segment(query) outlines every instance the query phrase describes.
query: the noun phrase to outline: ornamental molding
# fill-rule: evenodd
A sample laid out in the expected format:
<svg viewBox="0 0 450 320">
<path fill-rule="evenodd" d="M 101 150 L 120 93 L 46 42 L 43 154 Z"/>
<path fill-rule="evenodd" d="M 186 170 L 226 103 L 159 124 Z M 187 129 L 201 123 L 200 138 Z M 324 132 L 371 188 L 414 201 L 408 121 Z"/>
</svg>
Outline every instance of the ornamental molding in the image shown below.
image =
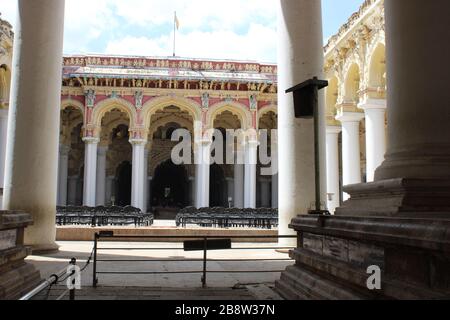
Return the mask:
<svg viewBox="0 0 450 320">
<path fill-rule="evenodd" d="M 341 26 L 337 34 L 336 34 L 330 38 L 325 46 L 324 50 L 327 54 L 333 47 L 336 47 L 339 42 L 358 24 L 369 14 L 372 12 L 372 8 L 376 6 L 384 6 L 384 0 L 365 0 L 365 2 L 360 6 L 359 10 L 352 15 L 345 24 Z M 368 30 L 364 30 L 363 28 L 362 32 L 366 34 Z M 379 24 L 380 26 L 384 26 L 384 22 Z"/>
<path fill-rule="evenodd" d="M 245 72 L 250 72 L 273 75 L 277 75 L 278 69 L 276 63 L 269 63 L 265 64 L 246 61 L 222 60 L 205 60 L 182 58 L 139 57 L 128 56 L 130 57 L 109 56 L 73 55 L 64 57 L 63 62 L 63 66 L 74 67 L 109 67 L 115 67 L 136 68 L 171 69 L 172 74 L 174 75 L 181 70 L 210 71 Z"/>
<path fill-rule="evenodd" d="M 97 96 L 104 96 L 112 98 L 122 98 L 127 96 L 134 97 L 136 92 L 136 88 L 120 88 L 88 87 L 83 88 L 75 87 L 71 87 L 63 86 L 61 91 L 63 96 L 85 96 L 85 92 L 89 90 L 93 90 Z M 163 89 L 145 89 L 140 90 L 143 94 L 144 97 L 162 97 L 167 96 L 177 98 L 177 97 L 195 99 L 200 99 L 205 92 L 197 90 L 183 90 Z M 209 99 L 217 99 L 226 100 L 232 102 L 238 100 L 245 100 L 249 98 L 249 91 L 208 91 Z M 254 93 L 258 98 L 259 101 L 268 101 L 276 103 L 277 99 L 277 93 Z"/>
<path fill-rule="evenodd" d="M 81 77 L 69 75 L 63 76 L 62 87 L 69 88 L 83 88 L 86 90 L 93 89 L 97 91 L 106 90 L 112 93 L 113 91 L 130 90 L 134 91 L 139 90 L 145 91 L 150 90 L 167 90 L 179 92 L 180 91 L 187 91 L 210 92 L 225 91 L 230 92 L 235 91 L 252 92 L 260 94 L 269 93 L 276 94 L 278 89 L 276 81 L 267 81 L 263 80 L 251 81 L 242 81 L 239 79 L 231 79 L 218 81 L 214 80 L 187 80 L 181 81 L 174 79 L 135 79 L 129 78 L 115 79 L 111 79 L 103 77 L 97 77 L 93 74 L 88 77 Z"/>
<path fill-rule="evenodd" d="M 325 48 L 325 73 L 330 74 L 335 70 L 340 71 L 344 68 L 343 65 L 349 60 L 354 60 L 362 64 L 366 62 L 367 55 L 371 54 L 378 43 L 385 43 L 384 0 L 367 0 L 358 12 L 351 17 L 348 23 L 341 27 L 340 32 L 331 38 Z"/>
</svg>

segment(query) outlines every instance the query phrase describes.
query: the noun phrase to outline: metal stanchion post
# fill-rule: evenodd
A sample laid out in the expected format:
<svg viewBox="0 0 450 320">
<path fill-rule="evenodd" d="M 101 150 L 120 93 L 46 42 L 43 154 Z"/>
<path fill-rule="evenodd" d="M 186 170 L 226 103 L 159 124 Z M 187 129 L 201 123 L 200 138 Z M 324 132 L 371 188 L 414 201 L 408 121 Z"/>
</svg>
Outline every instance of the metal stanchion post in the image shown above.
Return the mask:
<svg viewBox="0 0 450 320">
<path fill-rule="evenodd" d="M 207 242 L 207 238 L 205 236 L 204 241 L 204 248 L 203 265 L 203 271 L 202 284 L 203 288 L 206 288 L 206 284 L 207 264 L 207 246 L 208 246 Z"/>
<path fill-rule="evenodd" d="M 92 284 L 94 288 L 96 288 L 98 283 L 97 274 L 97 246 L 99 234 L 97 233 L 96 232 L 94 239 L 94 249 L 93 274 L 93 280 Z"/>
<path fill-rule="evenodd" d="M 76 287 L 75 289 L 76 279 L 76 272 L 75 267 L 72 271 L 71 277 L 73 277 L 73 279 L 71 279 L 72 285 L 72 286 L 69 293 L 69 297 L 70 301 L 74 301 L 75 299 L 75 295 Z M 74 266 L 76 266 L 76 258 L 72 258 L 70 264 Z"/>
</svg>

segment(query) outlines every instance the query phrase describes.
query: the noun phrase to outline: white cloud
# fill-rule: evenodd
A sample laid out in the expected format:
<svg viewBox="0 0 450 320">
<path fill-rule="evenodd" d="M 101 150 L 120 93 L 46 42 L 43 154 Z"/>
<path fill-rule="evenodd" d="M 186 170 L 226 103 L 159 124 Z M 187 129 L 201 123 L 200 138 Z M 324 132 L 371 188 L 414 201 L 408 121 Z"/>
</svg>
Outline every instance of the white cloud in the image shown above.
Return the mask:
<svg viewBox="0 0 450 320">
<path fill-rule="evenodd" d="M 104 36 L 118 26 L 115 15 L 109 0 L 66 0 L 65 19 L 65 41 L 64 48 L 65 52 L 76 53 L 92 51 L 91 47 L 92 43 Z"/>
<path fill-rule="evenodd" d="M 198 58 L 219 58 L 275 61 L 276 49 L 276 25 L 275 0 L 229 0 L 225 1 L 191 0 L 66 0 L 65 37 L 65 53 L 85 53 L 90 52 L 114 54 L 155 55 L 172 55 L 172 35 L 173 12 L 176 11 L 181 24 L 177 37 L 177 55 Z M 4 17 L 10 21 L 15 17 L 15 4 L 17 0 L 1 0 L 0 11 L 4 11 Z M 160 34 L 154 35 L 142 36 L 148 30 L 158 30 Z M 127 34 L 118 31 L 122 28 L 126 28 Z"/>
<path fill-rule="evenodd" d="M 261 19 L 276 19 L 275 7 L 275 0 L 232 0 L 222 1 L 200 0 L 173 0 L 169 1 L 153 0 L 109 0 L 115 6 L 117 15 L 122 17 L 138 25 L 159 25 L 165 23 L 171 23 L 173 20 L 173 12 L 176 10 L 182 26 L 188 28 L 210 27 L 213 25 L 222 29 L 231 29 L 238 28 L 243 25 L 250 22 Z"/>
<path fill-rule="evenodd" d="M 272 62 L 276 62 L 276 30 L 257 24 L 252 24 L 244 35 L 240 35 L 228 30 L 223 30 L 207 32 L 195 31 L 185 34 L 182 33 L 177 35 L 177 56 L 220 59 L 226 58 L 228 59 L 255 60 Z M 154 56 L 162 55 L 167 56 L 171 55 L 173 48 L 173 32 L 172 35 L 162 36 L 158 38 L 134 37 L 130 36 L 120 40 L 111 41 L 106 48 L 106 53 L 111 54 L 147 55 Z"/>
</svg>

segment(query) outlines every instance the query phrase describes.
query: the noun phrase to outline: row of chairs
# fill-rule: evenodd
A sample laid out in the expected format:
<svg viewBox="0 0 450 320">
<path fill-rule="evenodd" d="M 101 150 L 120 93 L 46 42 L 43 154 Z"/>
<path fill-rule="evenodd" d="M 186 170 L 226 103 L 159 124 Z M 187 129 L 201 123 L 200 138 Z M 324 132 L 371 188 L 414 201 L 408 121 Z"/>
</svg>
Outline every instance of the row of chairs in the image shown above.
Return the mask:
<svg viewBox="0 0 450 320">
<path fill-rule="evenodd" d="M 230 228 L 239 227 L 244 227 L 266 229 L 270 229 L 278 227 L 278 209 L 270 208 L 266 208 L 248 209 L 215 207 L 211 208 L 202 208 L 198 209 L 194 207 L 188 207 L 181 210 L 180 211 L 176 218 L 176 223 L 178 227 L 185 227 L 188 225 L 197 225 L 203 227 Z"/>
<path fill-rule="evenodd" d="M 153 225 L 154 219 L 153 214 L 149 213 L 144 214 L 140 209 L 130 206 L 123 207 L 115 206 L 108 207 L 104 206 L 91 207 L 83 206 L 58 206 L 57 209 L 56 220 L 56 224 L 61 226 L 70 225 L 80 225 L 101 226 L 122 226 L 133 225 L 137 227 L 144 226 L 149 226 Z"/>
</svg>

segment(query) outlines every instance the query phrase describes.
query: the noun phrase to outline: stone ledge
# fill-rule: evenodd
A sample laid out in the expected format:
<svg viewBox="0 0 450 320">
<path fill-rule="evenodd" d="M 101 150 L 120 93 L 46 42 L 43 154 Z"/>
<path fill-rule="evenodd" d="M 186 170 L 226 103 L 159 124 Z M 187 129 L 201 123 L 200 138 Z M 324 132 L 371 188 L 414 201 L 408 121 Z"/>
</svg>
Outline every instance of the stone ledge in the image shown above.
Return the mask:
<svg viewBox="0 0 450 320">
<path fill-rule="evenodd" d="M 308 233 L 341 237 L 348 239 L 361 240 L 378 243 L 385 244 L 401 245 L 430 250 L 441 251 L 450 254 L 450 219 L 430 219 L 367 217 L 327 216 L 300 216 L 293 219 L 290 227 L 299 232 L 308 232 Z"/>
<path fill-rule="evenodd" d="M 429 180 L 425 179 L 402 179 L 395 179 L 385 180 L 364 184 L 360 184 L 345 186 L 343 190 L 352 197 L 336 210 L 336 215 L 343 216 L 380 216 L 411 217 L 424 218 L 428 217 L 439 218 L 443 218 L 450 217 L 450 180 L 444 179 Z"/>
<path fill-rule="evenodd" d="M 24 259 L 31 253 L 31 248 L 23 245 L 24 241 L 24 230 L 28 225 L 32 224 L 32 220 L 31 215 L 21 211 L 0 211 L 0 300 L 9 300 L 18 299 L 23 295 L 30 291 L 37 286 L 40 280 L 40 274 L 33 265 L 26 263 Z"/>
<path fill-rule="evenodd" d="M 338 288 L 355 292 L 370 299 L 447 299 L 450 295 L 450 219 L 439 220 L 404 218 L 325 216 L 301 216 L 293 220 L 291 227 L 299 233 L 299 248 L 291 252 L 291 257 L 296 260 L 296 273 L 309 272 L 313 280 L 304 284 L 300 282 L 296 286 L 314 286 L 314 294 L 309 295 L 311 299 L 316 299 L 315 295 L 327 299 L 333 299 L 333 295 L 327 297 L 320 293 L 325 290 L 316 284 L 325 279 L 330 282 L 329 287 L 339 298 L 348 299 L 334 291 Z M 382 291 L 369 291 L 366 284 L 369 277 L 366 271 L 372 264 L 381 268 Z M 292 269 L 287 269 L 285 277 L 293 274 Z M 287 295 L 293 294 L 288 291 Z"/>
<path fill-rule="evenodd" d="M 335 300 L 339 299 L 344 300 L 361 300 L 366 299 L 369 297 L 364 295 L 343 286 L 307 269 L 298 265 L 288 267 L 282 275 L 280 280 L 276 282 L 276 288 L 282 297 L 289 300 Z"/>
<path fill-rule="evenodd" d="M 384 273 L 382 275 L 382 291 L 371 291 L 367 289 L 366 282 L 369 276 L 363 268 L 356 268 L 351 264 L 338 261 L 334 259 L 300 249 L 291 252 L 291 257 L 297 261 L 298 267 L 302 266 L 313 271 L 316 277 L 328 278 L 338 286 L 340 285 L 365 298 L 378 299 L 444 299 L 449 297 L 443 292 L 438 292 L 431 290 L 419 285 L 404 282 L 390 277 Z"/>
<path fill-rule="evenodd" d="M 12 263 L 14 263 L 18 261 L 23 261 L 27 256 L 31 254 L 31 247 L 19 246 L 14 248 L 0 252 L 0 273 L 2 272 L 5 267 Z"/>
<path fill-rule="evenodd" d="M 33 289 L 39 284 L 40 280 L 40 273 L 31 265 L 23 262 L 14 268 L 14 269 L 0 275 L 0 300 L 16 300 L 20 298 L 24 295 L 29 292 Z"/>
<path fill-rule="evenodd" d="M 20 211 L 0 211 L 0 230 L 23 228 L 32 224 L 33 221 L 31 215 L 27 213 Z"/>
</svg>

